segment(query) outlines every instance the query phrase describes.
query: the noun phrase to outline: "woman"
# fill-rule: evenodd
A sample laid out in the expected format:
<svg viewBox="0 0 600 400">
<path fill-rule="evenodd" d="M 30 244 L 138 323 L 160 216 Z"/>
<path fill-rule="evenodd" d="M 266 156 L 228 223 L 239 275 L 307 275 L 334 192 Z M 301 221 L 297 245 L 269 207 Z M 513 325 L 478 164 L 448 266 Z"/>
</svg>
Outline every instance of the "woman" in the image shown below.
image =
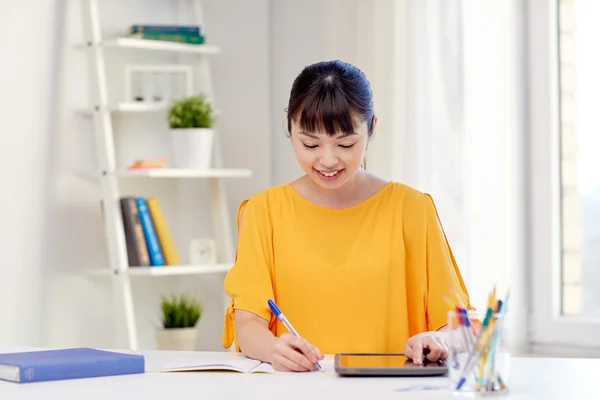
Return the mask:
<svg viewBox="0 0 600 400">
<path fill-rule="evenodd" d="M 442 229 L 431 197 L 401 183 L 385 181 L 362 168 L 367 145 L 372 138 L 377 124 L 369 82 L 359 69 L 339 61 L 316 63 L 305 68 L 294 81 L 288 105 L 287 125 L 296 158 L 305 175 L 292 182 L 267 189 L 242 202 L 238 214 L 239 237 L 235 264 L 226 277 L 224 288 L 233 301 L 227 311 L 222 344 L 227 348 L 233 344 L 248 357 L 271 363 L 275 369 L 285 371 L 312 371 L 324 353 L 355 352 L 403 352 L 417 364 L 447 358 L 448 351 L 444 333 L 448 309 L 445 295 L 471 308 L 468 294 Z M 270 298 L 276 302 L 302 338 L 293 337 L 272 314 L 267 303 Z"/>
</svg>

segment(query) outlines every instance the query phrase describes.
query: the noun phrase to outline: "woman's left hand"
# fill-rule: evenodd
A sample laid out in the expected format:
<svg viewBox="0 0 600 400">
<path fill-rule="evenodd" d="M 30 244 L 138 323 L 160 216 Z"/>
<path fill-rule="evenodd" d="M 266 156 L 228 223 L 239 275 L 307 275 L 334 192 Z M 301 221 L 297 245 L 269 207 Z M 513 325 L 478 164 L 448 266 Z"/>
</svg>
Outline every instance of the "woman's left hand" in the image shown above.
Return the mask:
<svg viewBox="0 0 600 400">
<path fill-rule="evenodd" d="M 443 332 L 434 331 L 430 332 L 424 332 L 409 338 L 405 345 L 404 354 L 408 357 L 412 359 L 413 363 L 419 365 L 423 363 L 425 357 L 428 361 L 436 362 L 439 360 L 445 360 L 448 356 L 448 344 L 446 338 L 446 336 Z"/>
</svg>

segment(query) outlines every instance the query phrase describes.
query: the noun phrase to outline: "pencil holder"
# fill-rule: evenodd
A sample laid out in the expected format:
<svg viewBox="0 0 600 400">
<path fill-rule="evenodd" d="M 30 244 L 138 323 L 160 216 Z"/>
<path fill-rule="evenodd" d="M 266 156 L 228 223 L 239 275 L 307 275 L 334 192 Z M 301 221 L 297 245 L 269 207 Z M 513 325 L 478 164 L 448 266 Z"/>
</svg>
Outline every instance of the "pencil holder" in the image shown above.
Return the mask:
<svg viewBox="0 0 600 400">
<path fill-rule="evenodd" d="M 509 390 L 510 354 L 506 338 L 506 313 L 493 313 L 490 308 L 486 313 L 461 309 L 449 312 L 448 317 L 449 339 L 449 353 L 446 362 L 449 368 L 450 388 L 454 396 L 469 397 L 479 397 L 506 394 Z"/>
</svg>

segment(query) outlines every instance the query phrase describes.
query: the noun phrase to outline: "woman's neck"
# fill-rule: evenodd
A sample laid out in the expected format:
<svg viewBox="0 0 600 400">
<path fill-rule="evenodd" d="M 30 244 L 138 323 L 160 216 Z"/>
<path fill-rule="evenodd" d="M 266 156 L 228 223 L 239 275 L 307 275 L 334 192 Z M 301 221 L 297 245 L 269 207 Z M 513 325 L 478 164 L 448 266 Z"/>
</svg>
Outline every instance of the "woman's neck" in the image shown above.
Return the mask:
<svg viewBox="0 0 600 400">
<path fill-rule="evenodd" d="M 360 203 L 370 197 L 382 187 L 384 186 L 386 182 L 376 177 L 372 176 L 360 168 L 348 182 L 338 189 L 330 190 L 322 188 L 306 175 L 292 184 L 299 193 L 308 200 L 320 206 L 337 209 L 350 207 Z"/>
</svg>

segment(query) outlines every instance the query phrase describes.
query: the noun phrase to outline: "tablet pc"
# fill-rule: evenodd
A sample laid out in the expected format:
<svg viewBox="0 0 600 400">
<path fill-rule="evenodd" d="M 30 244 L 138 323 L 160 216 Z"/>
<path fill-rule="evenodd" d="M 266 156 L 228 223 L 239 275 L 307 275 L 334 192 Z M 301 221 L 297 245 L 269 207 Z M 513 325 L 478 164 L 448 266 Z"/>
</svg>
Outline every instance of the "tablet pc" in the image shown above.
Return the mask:
<svg viewBox="0 0 600 400">
<path fill-rule="evenodd" d="M 427 361 L 422 365 L 415 365 L 412 360 L 403 354 L 387 353 L 340 353 L 335 355 L 334 363 L 336 374 L 343 376 L 442 376 L 448 374 L 448 367 L 444 361 L 433 362 Z"/>
</svg>

